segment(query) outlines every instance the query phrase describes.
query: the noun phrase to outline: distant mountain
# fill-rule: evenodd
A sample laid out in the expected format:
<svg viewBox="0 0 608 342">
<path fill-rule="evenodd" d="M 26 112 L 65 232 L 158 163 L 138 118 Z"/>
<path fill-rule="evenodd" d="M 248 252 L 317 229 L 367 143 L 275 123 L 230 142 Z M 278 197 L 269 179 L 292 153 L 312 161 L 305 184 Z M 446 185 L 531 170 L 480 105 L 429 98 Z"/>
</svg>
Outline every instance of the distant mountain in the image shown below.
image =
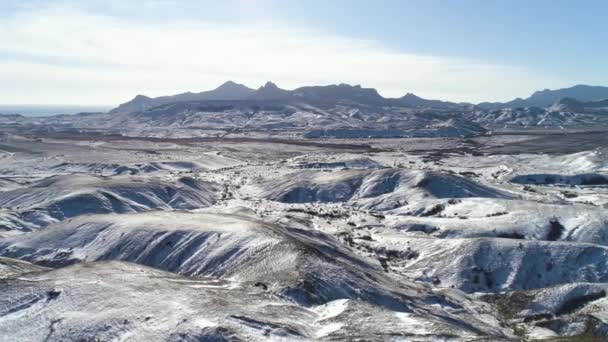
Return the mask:
<svg viewBox="0 0 608 342">
<path fill-rule="evenodd" d="M 425 99 L 410 93 L 398 98 L 384 98 L 376 90 L 358 85 L 338 84 L 322 86 L 306 86 L 291 90 L 282 89 L 273 82 L 268 82 L 255 90 L 233 82 L 226 82 L 214 90 L 197 93 L 185 93 L 154 98 L 140 95 L 108 113 L 49 117 L 45 122 L 63 129 L 91 129 L 125 135 L 184 136 L 191 129 L 194 135 L 222 136 L 229 134 L 236 136 L 297 136 L 305 138 L 363 138 L 424 137 L 442 136 L 447 137 L 470 136 L 483 134 L 488 130 L 507 128 L 557 128 L 608 127 L 608 100 L 585 101 L 572 97 L 560 97 L 554 102 L 541 106 L 530 105 L 541 98 L 579 92 L 583 92 L 586 98 L 602 96 L 601 87 L 578 86 L 564 90 L 538 92 L 527 99 L 517 99 L 506 104 L 494 104 L 495 108 L 485 109 L 466 103 L 456 103 Z M 32 122 L 24 118 L 0 117 L 0 124 L 25 125 Z"/>
<path fill-rule="evenodd" d="M 573 87 L 555 90 L 550 90 L 546 89 L 541 91 L 536 92 L 529 98 L 527 100 L 531 105 L 538 106 L 548 106 L 563 98 L 572 98 L 584 102 L 594 101 L 608 99 L 608 87 L 582 85 L 578 85 Z"/>
<path fill-rule="evenodd" d="M 292 92 L 294 97 L 295 97 L 309 101 L 335 103 L 342 101 L 346 101 L 363 104 L 373 104 L 380 105 L 386 102 L 386 99 L 379 94 L 376 89 L 370 88 L 364 88 L 359 85 L 352 86 L 347 84 L 338 84 L 340 85 L 318 86 L 309 86 L 296 89 Z"/>
<path fill-rule="evenodd" d="M 452 108 L 466 106 L 470 106 L 470 104 L 462 103 L 456 103 L 437 100 L 430 100 L 422 98 L 411 93 L 407 93 L 407 94 L 396 100 L 402 105 L 414 107 L 442 108 Z"/>
<path fill-rule="evenodd" d="M 448 112 L 454 114 L 465 114 L 474 122 L 489 126 L 538 126 L 587 125 L 604 123 L 608 113 L 608 87 L 578 85 L 573 87 L 555 90 L 544 90 L 536 92 L 526 99 L 519 98 L 505 103 L 483 103 L 476 105 L 425 99 L 410 93 L 398 98 L 386 98 L 381 96 L 376 89 L 363 87 L 359 85 L 338 84 L 323 86 L 306 86 L 291 90 L 282 89 L 270 81 L 255 90 L 229 80 L 214 90 L 197 93 L 188 92 L 171 96 L 152 98 L 140 95 L 112 110 L 110 114 L 125 113 L 141 113 L 162 106 L 156 113 L 180 112 L 183 108 L 197 112 L 216 111 L 222 108 L 233 108 L 242 106 L 235 103 L 225 103 L 237 101 L 241 102 L 272 101 L 281 106 L 292 106 L 307 105 L 326 110 L 334 110 L 337 105 L 354 109 L 346 115 L 356 118 L 364 118 L 369 110 L 377 112 L 384 107 L 401 108 L 400 111 L 427 111 L 427 115 L 434 115 L 430 112 Z M 180 103 L 170 109 L 163 106 Z M 206 102 L 221 101 L 224 103 L 202 103 Z M 387 120 L 376 116 L 374 119 Z M 195 107 L 186 103 L 196 103 Z M 255 108 L 259 105 L 251 104 Z"/>
<path fill-rule="evenodd" d="M 478 104 L 478 108 L 487 109 L 512 108 L 537 107 L 548 107 L 564 98 L 569 98 L 584 102 L 596 101 L 608 99 L 608 87 L 581 85 L 577 85 L 572 87 L 554 90 L 547 89 L 533 93 L 531 96 L 525 99 L 518 98 L 505 103 L 489 103 L 487 102 Z"/>
<path fill-rule="evenodd" d="M 562 98 L 546 109 L 549 111 L 558 112 L 588 113 L 603 113 L 608 114 L 608 99 L 597 101 L 591 101 L 585 102 L 572 98 Z"/>
<path fill-rule="evenodd" d="M 111 110 L 110 113 L 128 112 L 132 112 L 143 111 L 150 108 L 154 106 L 156 102 L 162 105 L 161 101 L 148 97 L 144 95 L 136 95 L 134 99 L 125 103 L 119 105 L 118 107 Z"/>
<path fill-rule="evenodd" d="M 289 99 L 291 96 L 291 92 L 280 88 L 274 83 L 269 81 L 265 85 L 261 87 L 256 91 L 249 95 L 240 100 L 280 100 Z"/>
<path fill-rule="evenodd" d="M 243 85 L 230 81 L 228 81 L 223 84 L 214 90 L 206 92 L 201 93 L 202 99 L 217 100 L 237 100 L 246 97 L 251 96 L 256 91 Z"/>
<path fill-rule="evenodd" d="M 151 98 L 143 95 L 138 95 L 130 101 L 122 104 L 109 112 L 111 113 L 120 113 L 137 112 L 158 106 L 170 103 L 188 101 L 221 100 L 238 100 L 246 98 L 255 94 L 255 90 L 229 80 L 214 90 L 197 93 L 188 92 L 171 96 L 164 96 L 155 98 Z"/>
<path fill-rule="evenodd" d="M 331 105 L 339 103 L 350 104 L 354 103 L 375 106 L 395 106 L 425 108 L 434 108 L 445 109 L 458 107 L 463 105 L 454 103 L 435 100 L 427 100 L 410 93 L 400 98 L 384 98 L 374 88 L 365 88 L 358 85 L 353 86 L 346 84 L 319 86 L 309 86 L 301 87 L 291 91 L 279 88 L 274 82 L 268 82 L 256 90 L 247 87 L 243 85 L 229 81 L 214 90 L 198 93 L 189 92 L 175 95 L 152 98 L 142 95 L 138 95 L 131 101 L 124 103 L 109 112 L 112 113 L 122 113 L 141 112 L 148 109 L 171 103 L 193 101 L 214 101 L 218 100 L 227 101 L 274 101 L 278 100 L 287 101 L 299 101 L 322 105 Z"/>
</svg>

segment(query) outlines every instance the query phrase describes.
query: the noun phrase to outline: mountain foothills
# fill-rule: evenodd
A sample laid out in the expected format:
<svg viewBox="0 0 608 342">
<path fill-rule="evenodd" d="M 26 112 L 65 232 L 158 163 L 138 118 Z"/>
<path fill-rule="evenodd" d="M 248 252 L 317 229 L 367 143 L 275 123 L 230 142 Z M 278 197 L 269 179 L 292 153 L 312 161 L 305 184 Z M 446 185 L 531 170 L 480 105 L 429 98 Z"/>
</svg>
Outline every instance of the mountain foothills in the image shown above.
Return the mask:
<svg viewBox="0 0 608 342">
<path fill-rule="evenodd" d="M 428 100 L 409 93 L 400 98 L 384 98 L 374 89 L 342 84 L 285 90 L 270 82 L 256 90 L 230 81 L 213 90 L 152 98 L 140 95 L 107 113 L 27 117 L 17 114 L 0 115 L 0 341 L 351 341 L 603 341 L 608 337 L 608 88 L 580 86 L 552 91 L 547 90 L 503 104 L 470 104 Z"/>
<path fill-rule="evenodd" d="M 41 118 L 30 118 L 17 115 L 0 115 L 0 123 L 15 129 L 40 129 L 62 131 L 96 132 L 128 136 L 171 137 L 223 137 L 334 138 L 458 137 L 485 134 L 489 132 L 513 129 L 531 129 L 597 128 L 608 127 L 608 88 L 580 86 L 552 91 L 546 90 L 534 94 L 526 100 L 517 99 L 507 103 L 483 103 L 478 105 L 424 99 L 410 93 L 398 98 L 384 98 L 374 89 L 344 84 L 324 86 L 310 86 L 289 90 L 282 89 L 272 82 L 268 82 L 257 90 L 229 81 L 213 90 L 197 93 L 188 93 L 152 98 L 140 95 L 106 113 L 84 113 L 73 115 L 59 115 Z"/>
</svg>

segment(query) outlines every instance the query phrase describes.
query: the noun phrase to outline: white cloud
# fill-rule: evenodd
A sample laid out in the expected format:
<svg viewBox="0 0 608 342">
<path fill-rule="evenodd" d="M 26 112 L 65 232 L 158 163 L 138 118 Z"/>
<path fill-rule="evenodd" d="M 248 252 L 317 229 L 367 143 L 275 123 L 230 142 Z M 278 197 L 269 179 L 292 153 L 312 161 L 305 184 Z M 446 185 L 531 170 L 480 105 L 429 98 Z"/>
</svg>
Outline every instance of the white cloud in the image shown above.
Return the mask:
<svg viewBox="0 0 608 342">
<path fill-rule="evenodd" d="M 445 57 L 414 55 L 391 50 L 376 42 L 337 36 L 316 30 L 278 25 L 249 24 L 233 25 L 182 20 L 151 22 L 127 20 L 121 17 L 96 14 L 68 6 L 57 6 L 17 13 L 0 21 L 0 103 L 112 104 L 126 101 L 139 92 L 154 96 L 186 91 L 200 91 L 210 89 L 229 79 L 255 87 L 270 79 L 287 89 L 310 84 L 353 83 L 376 88 L 385 96 L 400 96 L 409 91 L 426 97 L 465 101 L 506 100 L 561 82 L 519 67 L 494 65 L 476 61 Z M 167 1 L 149 2 L 161 8 Z"/>
</svg>

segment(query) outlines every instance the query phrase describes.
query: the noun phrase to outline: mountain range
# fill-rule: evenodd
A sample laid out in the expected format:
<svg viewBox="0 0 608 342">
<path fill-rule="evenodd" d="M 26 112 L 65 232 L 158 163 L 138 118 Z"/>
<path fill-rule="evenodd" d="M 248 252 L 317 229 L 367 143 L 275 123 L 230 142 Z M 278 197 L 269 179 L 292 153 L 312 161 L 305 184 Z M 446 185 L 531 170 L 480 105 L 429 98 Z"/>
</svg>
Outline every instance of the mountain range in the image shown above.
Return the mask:
<svg viewBox="0 0 608 342">
<path fill-rule="evenodd" d="M 268 82 L 256 90 L 229 80 L 213 90 L 196 93 L 188 92 L 170 96 L 164 96 L 153 98 L 142 95 L 138 95 L 132 100 L 122 104 L 109 113 L 119 113 L 136 112 L 171 103 L 190 101 L 233 101 L 238 100 L 243 101 L 247 100 L 254 101 L 300 101 L 318 104 L 334 104 L 338 102 L 347 102 L 371 105 L 387 105 L 413 107 L 457 107 L 462 105 L 460 104 L 435 100 L 428 100 L 409 93 L 400 98 L 384 98 L 374 88 L 364 88 L 359 85 L 354 86 L 345 84 L 322 86 L 304 86 L 291 91 L 279 88 L 274 82 Z"/>
<path fill-rule="evenodd" d="M 608 99 L 608 87 L 581 85 L 555 90 L 546 89 L 534 93 L 526 99 L 518 98 L 505 103 L 495 102 L 485 102 L 475 105 L 468 103 L 457 103 L 445 101 L 425 99 L 410 93 L 398 98 L 384 98 L 374 88 L 364 88 L 359 85 L 354 86 L 345 84 L 322 86 L 306 86 L 291 90 L 280 89 L 274 82 L 269 82 L 257 89 L 253 89 L 241 84 L 229 81 L 212 90 L 195 93 L 189 92 L 168 96 L 164 96 L 152 98 L 144 95 L 140 95 L 110 111 L 110 113 L 121 113 L 138 112 L 159 106 L 171 103 L 191 101 L 242 101 L 246 100 L 255 101 L 300 101 L 318 104 L 334 104 L 340 102 L 382 106 L 424 107 L 429 108 L 458 109 L 475 107 L 484 110 L 502 109 L 507 108 L 548 107 L 565 98 L 569 98 L 581 102 L 599 101 Z"/>
<path fill-rule="evenodd" d="M 0 116 L 0 125 L 15 130 L 92 131 L 131 136 L 180 137 L 270 137 L 315 139 L 320 138 L 348 138 L 445 137 L 473 136 L 504 129 L 608 129 L 608 88 L 584 86 L 537 92 L 526 99 L 518 99 L 505 103 L 482 104 L 458 103 L 425 99 L 410 93 L 398 98 L 384 98 L 373 88 L 344 84 L 302 87 L 286 91 L 270 81 L 257 89 L 229 81 L 215 89 L 198 93 L 190 92 L 154 98 L 140 95 L 106 113 L 83 113 L 75 115 L 60 115 L 43 118 L 31 118 L 15 116 Z"/>
<path fill-rule="evenodd" d="M 529 97 L 525 99 L 519 98 L 513 100 L 505 103 L 481 103 L 477 105 L 484 109 L 507 108 L 532 107 L 547 107 L 564 98 L 571 98 L 583 102 L 599 101 L 608 99 L 608 87 L 583 85 L 576 85 L 576 86 L 554 90 L 545 89 L 534 93 Z"/>
</svg>

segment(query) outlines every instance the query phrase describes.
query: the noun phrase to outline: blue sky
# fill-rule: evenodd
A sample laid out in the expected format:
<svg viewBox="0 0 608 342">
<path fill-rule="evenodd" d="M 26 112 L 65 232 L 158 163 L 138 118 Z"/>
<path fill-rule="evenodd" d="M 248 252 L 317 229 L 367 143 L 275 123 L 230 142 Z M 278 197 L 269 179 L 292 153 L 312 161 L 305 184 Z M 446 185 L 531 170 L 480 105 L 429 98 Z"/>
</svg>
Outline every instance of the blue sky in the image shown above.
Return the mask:
<svg viewBox="0 0 608 342">
<path fill-rule="evenodd" d="M 384 96 L 400 96 L 409 91 L 425 97 L 472 102 L 506 100 L 527 96 L 537 89 L 566 87 L 577 84 L 608 85 L 608 30 L 605 26 L 608 1 L 505 1 L 453 0 L 399 1 L 335 0 L 331 1 L 245 0 L 206 1 L 184 0 L 83 1 L 69 0 L 4 0 L 0 4 L 0 104 L 113 104 L 126 101 L 137 93 L 155 96 L 186 91 L 200 91 L 210 89 L 229 79 L 256 87 L 269 80 L 289 89 L 308 84 L 352 83 L 377 88 Z"/>
</svg>

